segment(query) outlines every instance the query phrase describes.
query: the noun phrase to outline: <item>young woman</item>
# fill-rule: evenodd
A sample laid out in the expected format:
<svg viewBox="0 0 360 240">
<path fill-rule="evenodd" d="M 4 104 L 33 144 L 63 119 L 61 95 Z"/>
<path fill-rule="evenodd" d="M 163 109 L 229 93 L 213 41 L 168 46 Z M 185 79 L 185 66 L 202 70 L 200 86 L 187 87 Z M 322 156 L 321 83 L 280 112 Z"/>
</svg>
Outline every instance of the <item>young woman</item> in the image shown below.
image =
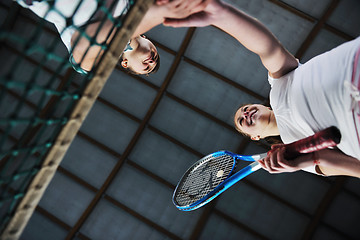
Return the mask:
<svg viewBox="0 0 360 240">
<path fill-rule="evenodd" d="M 235 119 L 236 128 L 256 140 L 270 136 L 279 135 L 285 144 L 311 135 L 316 132 L 331 126 L 338 127 L 342 135 L 342 140 L 338 146 L 338 150 L 328 149 L 317 152 L 313 154 L 300 157 L 293 161 L 288 161 L 284 159 L 282 154 L 284 150 L 281 146 L 277 145 L 265 159 L 259 162 L 263 168 L 273 173 L 297 171 L 301 169 L 315 173 L 326 175 L 346 175 L 360 177 L 360 112 L 359 108 L 360 64 L 360 38 L 346 43 L 328 52 L 314 58 L 304 64 L 300 64 L 297 59 L 287 51 L 270 31 L 258 21 L 228 4 L 214 0 L 202 12 L 194 14 L 182 20 L 171 19 L 165 20 L 165 25 L 176 27 L 182 26 L 201 26 L 214 25 L 231 35 L 247 48 L 258 55 L 268 72 L 268 78 L 271 85 L 270 100 L 272 110 L 262 105 L 247 105 L 241 108 L 236 112 Z"/>
<path fill-rule="evenodd" d="M 128 0 L 106 0 L 102 1 L 92 0 L 58 0 L 46 1 L 18 0 L 18 3 L 22 6 L 29 9 L 39 16 L 54 24 L 57 29 L 64 44 L 67 48 L 70 54 L 70 61 L 76 71 L 85 74 L 90 71 L 103 52 L 104 51 L 100 45 L 104 43 L 109 43 L 114 35 L 114 22 L 108 19 L 104 23 L 100 20 L 104 18 L 104 12 L 100 10 L 103 5 L 108 9 L 112 9 L 112 16 L 116 18 L 127 13 L 129 6 Z M 127 69 L 134 74 L 148 74 L 157 70 L 159 66 L 159 58 L 157 50 L 152 42 L 140 35 L 163 22 L 165 18 L 183 18 L 195 12 L 203 10 L 207 6 L 207 1 L 197 0 L 156 0 L 157 4 L 152 6 L 148 11 L 135 31 L 123 53 L 119 58 L 121 61 L 121 66 Z M 88 38 L 95 37 L 97 44 L 90 45 Z M 80 32 L 85 32 L 88 37 L 86 37 Z"/>
<path fill-rule="evenodd" d="M 291 172 L 299 170 L 303 170 L 314 173 L 327 176 L 336 175 L 344 175 L 356 177 L 360 177 L 360 162 L 357 156 L 356 149 L 348 150 L 349 146 L 347 144 L 351 137 L 347 135 L 342 134 L 342 141 L 337 149 L 327 149 L 303 156 L 291 161 L 287 161 L 283 156 L 284 148 L 282 148 L 282 144 L 273 145 L 271 152 L 264 160 L 259 161 L 263 168 L 272 173 Z M 260 104 L 249 104 L 238 109 L 235 115 L 234 120 L 235 126 L 238 131 L 254 140 L 259 140 L 267 137 L 280 135 L 282 139 L 285 143 L 289 143 L 299 139 L 297 138 L 287 140 L 292 135 L 285 132 L 286 133 L 281 133 L 277 123 L 278 122 L 282 124 L 283 120 L 277 121 L 277 117 L 273 110 Z M 285 131 L 297 131 L 297 129 L 290 125 L 281 129 Z M 349 155 L 343 153 L 343 151 L 348 151 Z M 293 120 L 291 116 L 287 121 Z M 354 147 L 356 147 L 357 141 L 355 141 Z M 332 118 L 332 116 L 327 117 Z"/>
</svg>

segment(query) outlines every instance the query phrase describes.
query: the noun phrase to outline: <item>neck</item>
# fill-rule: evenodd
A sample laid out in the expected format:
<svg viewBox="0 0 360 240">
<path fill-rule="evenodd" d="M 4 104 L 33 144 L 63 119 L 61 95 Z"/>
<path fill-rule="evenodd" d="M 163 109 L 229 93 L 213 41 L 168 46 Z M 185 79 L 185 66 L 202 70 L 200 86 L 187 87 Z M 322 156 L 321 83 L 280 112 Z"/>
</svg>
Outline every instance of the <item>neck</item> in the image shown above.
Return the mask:
<svg viewBox="0 0 360 240">
<path fill-rule="evenodd" d="M 272 136 L 276 136 L 280 135 L 277 124 L 275 116 L 272 110 L 269 117 L 269 123 L 268 125 L 264 131 L 264 136 L 262 136 L 263 138 L 266 137 Z"/>
</svg>

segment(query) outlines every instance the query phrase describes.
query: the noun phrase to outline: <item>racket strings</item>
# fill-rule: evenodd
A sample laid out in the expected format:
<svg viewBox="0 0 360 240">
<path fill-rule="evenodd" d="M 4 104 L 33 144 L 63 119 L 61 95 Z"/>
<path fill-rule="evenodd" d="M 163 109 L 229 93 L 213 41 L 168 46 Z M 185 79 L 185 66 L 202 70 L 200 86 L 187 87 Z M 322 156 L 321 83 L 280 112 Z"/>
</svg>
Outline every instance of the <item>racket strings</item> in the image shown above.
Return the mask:
<svg viewBox="0 0 360 240">
<path fill-rule="evenodd" d="M 194 203 L 198 201 L 204 197 L 212 191 L 222 182 L 228 177 L 232 170 L 234 165 L 234 160 L 232 156 L 224 154 L 225 155 L 210 156 L 203 159 L 196 165 L 189 169 L 182 179 L 178 186 L 179 186 L 175 194 L 175 200 L 179 206 L 186 206 Z"/>
</svg>

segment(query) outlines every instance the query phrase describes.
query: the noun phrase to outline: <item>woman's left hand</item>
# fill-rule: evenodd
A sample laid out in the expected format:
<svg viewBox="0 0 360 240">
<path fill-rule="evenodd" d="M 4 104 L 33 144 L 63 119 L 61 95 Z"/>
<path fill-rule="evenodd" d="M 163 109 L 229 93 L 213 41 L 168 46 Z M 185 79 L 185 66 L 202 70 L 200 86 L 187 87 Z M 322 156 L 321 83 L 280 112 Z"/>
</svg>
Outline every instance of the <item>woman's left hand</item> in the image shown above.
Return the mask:
<svg viewBox="0 0 360 240">
<path fill-rule="evenodd" d="M 162 11 L 161 14 L 164 18 L 169 18 L 180 19 L 185 18 L 192 14 L 203 11 L 207 6 L 209 4 L 210 0 L 163 0 L 157 0 L 155 5 L 153 7 L 157 7 Z"/>
</svg>

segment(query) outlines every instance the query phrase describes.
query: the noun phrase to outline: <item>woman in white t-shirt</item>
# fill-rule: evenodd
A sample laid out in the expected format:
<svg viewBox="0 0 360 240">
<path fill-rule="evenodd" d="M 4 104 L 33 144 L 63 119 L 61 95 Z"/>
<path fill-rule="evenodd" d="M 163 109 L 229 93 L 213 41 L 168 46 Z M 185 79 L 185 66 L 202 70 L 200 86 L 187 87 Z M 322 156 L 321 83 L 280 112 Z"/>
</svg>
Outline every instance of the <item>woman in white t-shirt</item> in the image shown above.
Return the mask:
<svg viewBox="0 0 360 240">
<path fill-rule="evenodd" d="M 114 34 L 114 21 L 108 19 L 102 23 L 105 14 L 103 8 L 112 9 L 112 15 L 115 19 L 127 13 L 129 9 L 129 4 L 128 0 L 106 0 L 102 1 L 94 0 L 52 0 L 48 1 L 34 0 L 18 0 L 17 2 L 22 6 L 29 9 L 39 16 L 54 24 L 57 29 L 64 44 L 67 48 L 70 54 L 70 61 L 76 71 L 85 74 L 92 69 L 93 65 L 100 57 L 103 51 L 101 44 L 110 42 Z M 195 12 L 200 11 L 206 6 L 208 1 L 198 0 L 157 0 L 155 4 L 149 9 L 138 26 L 123 53 L 119 58 L 122 66 L 131 73 L 136 74 L 147 74 L 156 72 L 159 67 L 159 56 L 156 48 L 153 43 L 146 38 L 139 35 L 160 24 L 167 18 L 183 18 Z M 87 37 L 83 37 L 81 32 L 85 32 L 90 38 L 96 36 L 96 44 L 91 45 Z"/>
<path fill-rule="evenodd" d="M 262 105 L 254 104 L 246 105 L 238 109 L 234 118 L 236 129 L 256 140 L 271 136 L 279 135 L 284 143 L 289 143 L 314 134 L 316 132 L 331 126 L 337 126 L 343 136 L 337 149 L 327 149 L 289 161 L 283 158 L 284 148 L 277 144 L 265 159 L 259 161 L 262 167 L 272 173 L 287 172 L 292 172 L 300 169 L 324 175 L 346 175 L 360 177 L 360 112 L 359 108 L 360 46 L 360 37 L 316 57 L 304 64 L 300 64 L 297 59 L 285 49 L 272 33 L 260 22 L 228 4 L 217 0 L 213 0 L 202 12 L 194 14 L 185 19 L 177 20 L 166 20 L 163 24 L 175 27 L 214 25 L 231 35 L 247 48 L 258 55 L 269 74 L 268 78 L 272 88 L 270 94 L 271 109 Z"/>
</svg>

